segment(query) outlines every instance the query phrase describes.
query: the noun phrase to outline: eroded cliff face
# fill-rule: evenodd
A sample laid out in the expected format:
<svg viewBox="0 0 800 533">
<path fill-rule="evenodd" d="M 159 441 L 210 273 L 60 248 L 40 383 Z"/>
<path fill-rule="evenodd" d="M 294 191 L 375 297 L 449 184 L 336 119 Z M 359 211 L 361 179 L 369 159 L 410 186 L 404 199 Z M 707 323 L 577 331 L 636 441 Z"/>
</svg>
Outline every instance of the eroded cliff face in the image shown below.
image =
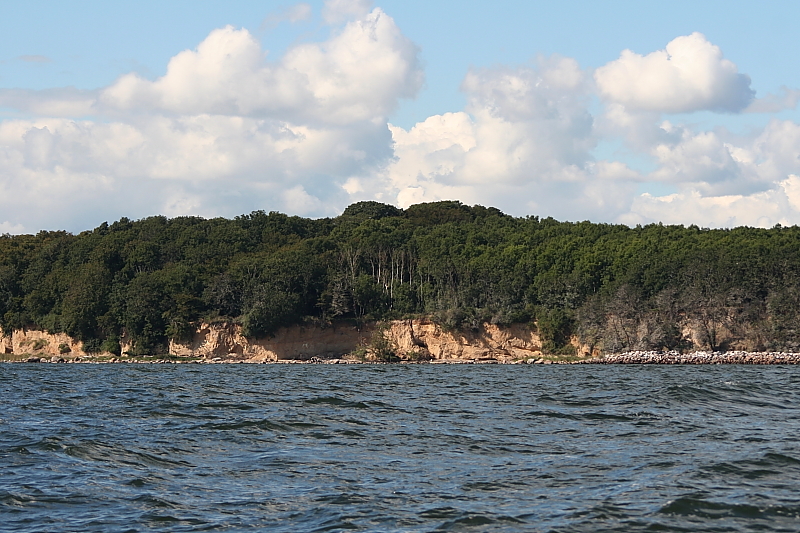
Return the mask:
<svg viewBox="0 0 800 533">
<path fill-rule="evenodd" d="M 447 332 L 433 322 L 422 320 L 391 321 L 385 328 L 378 329 L 373 323 L 360 329 L 348 324 L 336 324 L 325 327 L 313 326 L 296 326 L 280 329 L 273 337 L 264 339 L 247 339 L 241 333 L 241 327 L 230 324 L 201 324 L 190 343 L 170 343 L 170 353 L 174 355 L 251 361 L 306 360 L 313 357 L 328 358 L 340 357 L 360 351 L 370 358 L 370 348 L 376 335 L 384 335 L 401 359 L 455 359 L 474 360 L 487 359 L 510 360 L 541 356 L 541 343 L 539 337 L 526 325 L 515 325 L 505 328 L 485 323 L 478 331 L 462 332 Z"/>
<path fill-rule="evenodd" d="M 264 339 L 248 339 L 242 335 L 240 326 L 231 324 L 201 324 L 190 343 L 181 343 L 171 342 L 169 348 L 170 354 L 179 356 L 244 360 L 255 362 L 285 360 L 306 360 L 316 356 L 323 358 L 340 357 L 369 342 L 371 338 L 371 330 L 365 329 L 359 330 L 352 326 L 346 325 L 325 327 L 309 326 L 295 326 L 279 329 L 273 337 Z"/>
<path fill-rule="evenodd" d="M 417 354 L 424 356 L 428 355 L 434 359 L 452 359 L 475 360 L 487 359 L 510 360 L 542 356 L 540 337 L 527 325 L 518 324 L 506 327 L 484 323 L 479 330 L 459 331 L 445 331 L 438 324 L 423 320 L 393 321 L 385 333 L 397 349 L 398 354 L 402 357 L 413 357 Z"/>
<path fill-rule="evenodd" d="M 241 327 L 233 324 L 201 324 L 189 343 L 170 342 L 169 353 L 176 356 L 257 362 L 287 360 L 307 360 L 313 357 L 326 358 L 338 358 L 356 352 L 370 359 L 376 336 L 383 335 L 400 359 L 477 360 L 496 359 L 502 361 L 524 359 L 542 356 L 540 337 L 526 325 L 513 325 L 507 328 L 485 323 L 479 330 L 461 331 L 447 331 L 431 321 L 423 320 L 392 321 L 378 328 L 374 323 L 359 329 L 351 324 L 339 323 L 326 326 L 296 326 L 280 329 L 272 338 L 248 339 L 241 334 Z M 40 357 L 84 357 L 83 344 L 64 334 L 54 334 L 32 329 L 15 330 L 9 335 L 0 335 L 0 353 L 18 356 L 25 355 Z M 122 349 L 123 354 L 130 348 L 123 335 Z"/>
<path fill-rule="evenodd" d="M 6 335 L 0 328 L 0 354 L 20 356 L 25 354 L 38 357 L 62 357 L 66 358 L 81 357 L 86 355 L 83 350 L 83 343 L 75 340 L 63 333 L 53 334 L 34 329 L 21 329 L 13 330 L 10 335 Z"/>
<path fill-rule="evenodd" d="M 383 335 L 397 356 L 409 360 L 484 360 L 495 359 L 503 362 L 542 357 L 542 343 L 538 334 L 526 323 L 505 327 L 484 323 L 478 330 L 450 331 L 429 320 L 419 319 L 390 322 L 382 325 L 370 324 L 359 329 L 350 323 L 341 322 L 322 326 L 295 326 L 279 329 L 272 338 L 248 339 L 242 335 L 240 326 L 228 323 L 200 324 L 189 343 L 170 342 L 169 353 L 174 356 L 257 362 L 292 360 L 308 360 L 314 357 L 325 359 L 360 356 L 367 359 L 374 358 L 376 336 Z M 0 356 L 54 358 L 86 357 L 82 343 L 64 334 L 53 334 L 33 329 L 21 329 L 4 336 L 0 329 Z M 713 331 L 716 342 L 724 350 L 759 351 L 758 338 L 731 331 L 719 324 Z M 610 351 L 601 338 L 591 342 L 573 336 L 572 343 L 578 356 L 583 358 L 598 357 Z M 696 347 L 707 346 L 708 330 L 688 321 L 683 327 L 682 336 Z M 635 342 L 629 349 L 637 349 L 646 342 L 652 343 L 651 332 L 640 325 L 628 333 Z M 121 347 L 123 355 L 133 348 L 123 334 Z"/>
<path fill-rule="evenodd" d="M 659 351 L 675 349 L 677 344 L 685 350 L 738 351 L 757 352 L 765 350 L 770 344 L 759 324 L 741 323 L 733 316 L 723 314 L 701 318 L 684 317 L 665 328 L 665 324 L 647 316 L 631 318 L 610 314 L 605 317 L 605 326 L 582 339 L 573 338 L 572 344 L 578 348 L 578 354 L 586 357 L 612 353 L 635 351 Z"/>
</svg>

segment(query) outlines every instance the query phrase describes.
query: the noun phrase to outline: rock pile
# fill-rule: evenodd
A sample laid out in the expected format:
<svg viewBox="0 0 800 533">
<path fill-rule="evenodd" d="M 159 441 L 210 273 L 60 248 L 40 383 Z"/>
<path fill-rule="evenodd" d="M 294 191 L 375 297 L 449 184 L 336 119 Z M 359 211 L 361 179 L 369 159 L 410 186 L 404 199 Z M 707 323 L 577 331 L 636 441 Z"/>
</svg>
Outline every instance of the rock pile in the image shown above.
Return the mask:
<svg viewBox="0 0 800 533">
<path fill-rule="evenodd" d="M 800 353 L 774 352 L 746 352 L 742 351 L 716 352 L 701 351 L 685 354 L 675 351 L 664 352 L 646 351 L 634 351 L 607 355 L 600 357 L 575 362 L 575 364 L 681 364 L 755 364 L 764 365 L 787 364 L 800 364 Z"/>
</svg>

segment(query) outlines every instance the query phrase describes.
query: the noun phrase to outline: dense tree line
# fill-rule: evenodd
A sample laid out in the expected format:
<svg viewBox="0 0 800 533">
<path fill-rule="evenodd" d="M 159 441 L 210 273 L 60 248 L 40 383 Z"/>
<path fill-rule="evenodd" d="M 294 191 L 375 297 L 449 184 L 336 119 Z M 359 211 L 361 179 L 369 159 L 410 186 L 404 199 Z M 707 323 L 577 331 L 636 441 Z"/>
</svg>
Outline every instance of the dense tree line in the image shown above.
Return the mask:
<svg viewBox="0 0 800 533">
<path fill-rule="evenodd" d="M 753 349 L 800 349 L 800 230 L 796 228 L 708 230 L 695 227 L 652 225 L 632 228 L 622 225 L 562 222 L 535 217 L 515 218 L 494 209 L 448 201 L 415 205 L 403 210 L 373 201 L 350 205 L 338 218 L 311 219 L 259 211 L 230 220 L 191 217 L 124 219 L 75 235 L 62 232 L 0 237 L 0 326 L 7 332 L 20 327 L 37 327 L 74 336 L 92 350 L 119 351 L 119 338 L 125 331 L 140 354 L 163 351 L 169 339 L 187 339 L 200 320 L 238 321 L 250 337 L 268 336 L 281 326 L 311 321 L 319 324 L 342 318 L 358 322 L 420 316 L 429 316 L 447 328 L 477 328 L 484 321 L 501 324 L 529 321 L 538 327 L 550 351 L 567 350 L 571 335 L 609 351 L 652 348 L 723 348 L 732 336 L 751 344 Z M 689 347 L 686 323 L 701 333 Z"/>
</svg>

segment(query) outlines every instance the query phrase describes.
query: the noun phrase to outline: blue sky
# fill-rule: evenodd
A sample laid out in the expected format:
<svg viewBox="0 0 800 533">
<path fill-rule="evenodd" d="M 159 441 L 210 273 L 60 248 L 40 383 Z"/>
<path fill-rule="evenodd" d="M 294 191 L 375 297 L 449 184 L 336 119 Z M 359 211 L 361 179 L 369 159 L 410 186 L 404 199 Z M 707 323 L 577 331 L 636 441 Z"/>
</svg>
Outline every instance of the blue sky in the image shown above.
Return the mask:
<svg viewBox="0 0 800 533">
<path fill-rule="evenodd" d="M 800 221 L 800 133 L 796 136 L 799 41 L 793 26 L 800 14 L 797 2 L 520 2 L 423 2 L 333 0 L 297 4 L 278 2 L 5 2 L 0 8 L 0 233 L 62 228 L 76 232 L 122 216 L 137 218 L 154 214 L 231 216 L 259 208 L 312 216 L 334 216 L 353 200 L 374 199 L 399 205 L 443 199 L 495 205 L 515 215 L 535 214 L 566 219 L 632 223 L 665 222 L 712 226 L 793 224 Z M 313 77 L 315 101 L 244 102 L 244 92 L 289 78 L 264 73 L 276 66 Z M 255 53 L 250 41 L 261 47 L 261 64 L 244 61 L 222 75 L 201 65 L 214 60 L 209 49 L 230 41 L 232 55 Z M 652 56 L 677 39 L 676 49 L 688 50 L 688 77 L 676 82 L 669 63 Z M 167 76 L 169 63 L 184 50 L 197 51 L 202 42 L 208 45 L 179 75 Z M 372 50 L 351 29 L 368 24 L 381 34 Z M 649 75 L 664 83 L 632 93 L 630 87 Z M 121 99 L 120 79 L 134 80 L 135 95 Z M 624 49 L 653 60 L 620 63 Z M 182 102 L 174 87 L 203 88 Z M 343 79 L 337 61 L 358 61 Z M 313 64 L 292 59 L 315 47 Z M 206 76 L 231 76 L 227 84 L 211 84 Z M 342 83 L 335 97 L 318 89 Z M 572 79 L 552 78 L 569 70 Z"/>
</svg>

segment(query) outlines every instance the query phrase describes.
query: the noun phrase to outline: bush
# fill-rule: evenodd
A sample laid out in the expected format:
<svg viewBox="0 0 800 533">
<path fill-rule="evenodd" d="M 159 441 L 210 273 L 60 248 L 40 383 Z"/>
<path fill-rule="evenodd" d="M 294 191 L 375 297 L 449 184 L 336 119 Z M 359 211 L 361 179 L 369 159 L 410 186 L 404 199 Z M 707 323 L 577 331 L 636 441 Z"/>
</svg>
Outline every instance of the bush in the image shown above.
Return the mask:
<svg viewBox="0 0 800 533">
<path fill-rule="evenodd" d="M 367 356 L 368 352 L 367 348 L 363 346 L 358 346 L 348 355 L 350 355 L 361 361 L 365 361 Z"/>
<path fill-rule="evenodd" d="M 98 339 L 90 339 L 85 341 L 83 345 L 83 351 L 87 353 L 98 353 L 102 351 L 102 342 Z"/>
<path fill-rule="evenodd" d="M 32 345 L 33 350 L 40 350 L 42 349 L 49 344 L 49 341 L 45 339 L 41 338 L 35 340 Z"/>
<path fill-rule="evenodd" d="M 369 348 L 374 357 L 379 361 L 390 362 L 399 360 L 396 354 L 396 347 L 393 341 L 387 335 L 389 327 L 387 323 L 380 323 L 376 325 L 376 329 L 372 336 Z"/>
<path fill-rule="evenodd" d="M 574 353 L 574 347 L 570 345 L 570 338 L 573 328 L 573 320 L 569 313 L 565 310 L 556 308 L 557 309 L 541 310 L 537 315 L 537 326 L 543 342 L 543 350 L 545 353 L 556 354 Z"/>
<path fill-rule="evenodd" d="M 298 317 L 297 308 L 300 302 L 299 295 L 264 285 L 256 294 L 253 301 L 243 317 L 243 333 L 246 338 L 260 338 L 271 337 L 280 327 L 289 325 L 295 322 Z"/>
<path fill-rule="evenodd" d="M 60 354 L 65 354 L 71 352 L 71 347 L 66 343 L 60 343 L 58 349 Z"/>
<path fill-rule="evenodd" d="M 100 351 L 104 352 L 108 352 L 118 356 L 121 355 L 121 347 L 118 339 L 112 338 L 108 338 L 102 342 L 100 347 Z"/>
<path fill-rule="evenodd" d="M 465 319 L 465 312 L 460 308 L 450 308 L 448 309 L 439 310 L 434 313 L 434 321 L 440 325 L 444 331 L 456 331 L 460 329 Z"/>
<path fill-rule="evenodd" d="M 412 361 L 426 361 L 432 359 L 431 354 L 426 351 L 413 350 L 407 354 L 408 359 Z"/>
</svg>

